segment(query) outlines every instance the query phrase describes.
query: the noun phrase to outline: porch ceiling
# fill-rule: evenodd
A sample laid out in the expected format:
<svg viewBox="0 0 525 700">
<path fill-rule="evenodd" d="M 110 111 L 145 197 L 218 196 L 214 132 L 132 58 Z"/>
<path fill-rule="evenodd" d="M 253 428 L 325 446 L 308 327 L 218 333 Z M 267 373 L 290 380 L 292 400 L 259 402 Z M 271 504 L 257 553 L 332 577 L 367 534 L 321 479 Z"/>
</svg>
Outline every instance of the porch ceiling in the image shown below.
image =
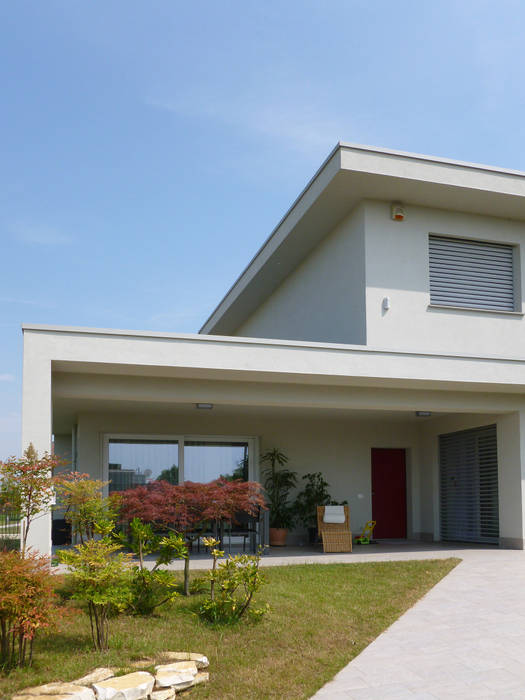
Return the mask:
<svg viewBox="0 0 525 700">
<path fill-rule="evenodd" d="M 484 394 L 477 392 L 465 392 L 406 388 L 402 389 L 381 386 L 313 385 L 305 383 L 292 383 L 214 380 L 193 378 L 141 377 L 137 376 L 54 373 L 52 383 L 53 401 L 69 400 L 78 403 L 84 401 L 97 401 L 106 406 L 112 401 L 132 408 L 144 403 L 170 407 L 175 404 L 211 403 L 224 406 L 245 406 L 356 410 L 405 411 L 429 410 L 435 412 L 508 412 L 520 404 L 521 398 L 512 395 Z"/>
<path fill-rule="evenodd" d="M 108 413 L 136 415 L 141 414 L 152 416 L 171 416 L 175 419 L 192 414 L 197 416 L 237 419 L 240 415 L 247 417 L 273 418 L 277 420 L 296 419 L 313 420 L 317 419 L 343 421 L 385 421 L 391 423 L 412 423 L 423 424 L 434 419 L 448 414 L 444 412 L 432 412 L 431 417 L 417 417 L 414 411 L 404 410 L 385 410 L 354 408 L 325 408 L 300 406 L 228 405 L 214 404 L 211 411 L 198 410 L 193 403 L 176 403 L 164 404 L 156 402 L 138 401 L 132 403 L 120 400 L 82 399 L 54 399 L 53 404 L 53 433 L 65 433 L 71 430 L 80 414 Z"/>
</svg>

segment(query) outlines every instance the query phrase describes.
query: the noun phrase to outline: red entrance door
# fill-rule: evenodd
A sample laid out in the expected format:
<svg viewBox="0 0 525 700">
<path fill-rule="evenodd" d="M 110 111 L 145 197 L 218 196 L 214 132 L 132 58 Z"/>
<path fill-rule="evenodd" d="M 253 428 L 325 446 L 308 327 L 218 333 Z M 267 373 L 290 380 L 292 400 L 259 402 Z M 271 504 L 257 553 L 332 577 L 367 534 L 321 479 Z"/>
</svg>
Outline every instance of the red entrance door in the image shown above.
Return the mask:
<svg viewBox="0 0 525 700">
<path fill-rule="evenodd" d="M 377 521 L 373 537 L 380 538 L 406 538 L 406 466 L 404 449 L 388 449 L 372 448 L 371 459 L 372 507 L 372 518 Z"/>
</svg>

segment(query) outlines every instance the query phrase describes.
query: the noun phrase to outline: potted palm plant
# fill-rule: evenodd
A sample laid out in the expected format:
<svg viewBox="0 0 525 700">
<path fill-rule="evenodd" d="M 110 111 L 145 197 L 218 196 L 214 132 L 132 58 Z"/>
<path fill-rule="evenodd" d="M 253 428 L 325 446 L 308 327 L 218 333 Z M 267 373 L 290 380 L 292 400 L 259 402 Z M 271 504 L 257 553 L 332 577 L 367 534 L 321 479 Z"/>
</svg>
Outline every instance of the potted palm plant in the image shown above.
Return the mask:
<svg viewBox="0 0 525 700">
<path fill-rule="evenodd" d="M 339 503 L 333 500 L 328 492 L 329 484 L 324 478 L 321 472 L 305 474 L 302 479 L 306 482 L 303 489 L 298 494 L 294 504 L 294 509 L 295 515 L 300 524 L 302 524 L 308 532 L 310 545 L 316 542 L 317 535 L 317 506 L 330 505 L 343 505 L 347 503 L 346 501 Z"/>
<path fill-rule="evenodd" d="M 296 486 L 297 480 L 296 473 L 287 468 L 288 457 L 276 447 L 261 455 L 261 462 L 266 465 L 263 469 L 263 482 L 266 492 L 269 509 L 270 541 L 270 546 L 284 546 L 286 542 L 286 536 L 294 521 L 294 510 L 289 500 L 290 491 Z"/>
</svg>

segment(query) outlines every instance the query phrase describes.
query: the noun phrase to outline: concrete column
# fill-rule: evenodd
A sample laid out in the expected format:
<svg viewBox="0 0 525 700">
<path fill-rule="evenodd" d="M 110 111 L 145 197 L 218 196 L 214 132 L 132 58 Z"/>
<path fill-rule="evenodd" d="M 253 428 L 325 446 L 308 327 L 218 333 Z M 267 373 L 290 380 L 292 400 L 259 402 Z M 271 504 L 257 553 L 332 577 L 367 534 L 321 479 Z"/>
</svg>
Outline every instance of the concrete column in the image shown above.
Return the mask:
<svg viewBox="0 0 525 700">
<path fill-rule="evenodd" d="M 525 410 L 503 415 L 497 419 L 499 509 L 500 546 L 518 549 L 524 549 L 525 527 L 524 507 L 525 499 Z"/>
<path fill-rule="evenodd" d="M 51 390 L 51 361 L 38 355 L 33 344 L 34 337 L 30 334 L 24 334 L 23 391 L 22 422 L 22 452 L 32 443 L 40 455 L 51 450 L 52 413 Z M 44 513 L 33 520 L 29 531 L 28 546 L 44 554 L 51 555 L 51 513 Z"/>
</svg>

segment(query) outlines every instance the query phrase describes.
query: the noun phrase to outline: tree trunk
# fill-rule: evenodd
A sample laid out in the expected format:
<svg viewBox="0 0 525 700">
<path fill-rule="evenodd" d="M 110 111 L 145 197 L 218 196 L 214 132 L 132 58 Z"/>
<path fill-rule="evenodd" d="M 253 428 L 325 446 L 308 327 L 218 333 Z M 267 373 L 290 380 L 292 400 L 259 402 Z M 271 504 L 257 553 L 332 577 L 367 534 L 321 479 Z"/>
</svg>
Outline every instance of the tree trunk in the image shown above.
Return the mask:
<svg viewBox="0 0 525 700">
<path fill-rule="evenodd" d="M 184 570 L 184 595 L 189 597 L 190 593 L 190 579 L 189 581 L 190 566 L 189 555 L 185 557 Z"/>
</svg>

